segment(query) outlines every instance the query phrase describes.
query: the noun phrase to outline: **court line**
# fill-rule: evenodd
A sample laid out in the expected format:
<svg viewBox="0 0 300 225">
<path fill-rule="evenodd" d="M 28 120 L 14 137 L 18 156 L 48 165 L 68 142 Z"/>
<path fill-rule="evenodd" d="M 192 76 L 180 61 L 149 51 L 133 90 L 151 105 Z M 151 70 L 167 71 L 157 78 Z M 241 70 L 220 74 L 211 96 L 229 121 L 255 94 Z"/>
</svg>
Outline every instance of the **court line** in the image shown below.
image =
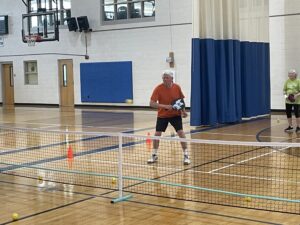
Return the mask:
<svg viewBox="0 0 300 225">
<path fill-rule="evenodd" d="M 5 168 L 1 168 L 0 171 L 0 172 L 3 171 L 12 170 L 23 167 L 34 165 L 51 162 L 54 161 L 65 159 L 65 156 L 61 156 L 59 157 L 49 158 L 47 159 L 30 162 L 21 164 L 17 166 L 16 165 L 12 166 L 9 166 Z M 110 147 L 106 147 L 106 148 L 90 150 L 85 152 L 77 153 L 76 152 L 75 156 L 79 156 L 96 153 L 109 150 L 116 149 L 117 146 L 112 146 Z M 227 157 L 223 158 L 199 165 L 194 167 L 194 168 L 200 166 L 222 160 L 223 159 L 233 157 L 237 155 L 244 154 L 248 152 L 244 152 L 242 153 L 237 154 Z M 225 126 L 230 126 L 228 125 L 224 125 L 220 126 L 214 127 L 209 127 L 202 130 L 210 130 L 216 128 L 224 127 Z M 90 139 L 104 137 L 102 136 L 95 136 L 97 137 L 88 138 L 86 139 Z M 132 143 L 128 143 L 131 144 L 127 146 L 138 144 L 137 143 L 139 142 L 134 142 Z M 259 119 L 255 119 L 255 122 L 257 120 L 261 120 L 266 118 L 257 118 Z M 41 148 L 41 146 L 37 146 L 39 147 L 33 147 L 34 149 L 39 148 Z M 58 145 L 62 143 L 66 143 L 67 142 L 61 142 L 56 144 Z M 24 151 L 24 149 L 20 150 L 17 150 L 14 152 L 19 151 Z M 183 170 L 181 171 L 184 171 L 188 169 L 190 168 L 188 168 Z M 251 120 L 250 122 L 253 122 L 254 120 Z M 141 141 L 142 144 L 145 141 Z M 7 152 L 6 152 L 6 154 L 11 154 Z M 175 174 L 173 173 L 169 174 L 171 175 Z M 248 120 L 244 122 L 249 122 Z M 28 150 L 33 150 L 32 148 Z M 252 151 L 256 150 L 254 149 L 255 150 L 250 150 Z M 195 132 L 195 131 L 196 130 L 192 131 Z M 126 147 L 126 145 L 123 146 Z M 76 141 L 71 141 L 74 142 Z"/>
<path fill-rule="evenodd" d="M 209 129 L 213 129 L 215 128 L 211 128 Z"/>
<path fill-rule="evenodd" d="M 224 191 L 220 190 L 210 189 L 198 187 L 196 187 L 188 185 L 183 185 L 181 186 L 195 189 L 205 190 L 214 192 L 216 191 L 227 194 L 232 194 L 240 196 L 249 196 L 259 198 L 268 198 L 266 199 L 272 198 L 272 200 L 289 201 L 294 201 L 294 200 L 278 198 L 277 197 L 261 196 L 245 194 L 233 192 Z M 161 182 L 163 181 L 157 181 L 158 178 L 146 179 L 130 177 L 128 177 L 126 175 L 125 179 L 132 179 L 142 181 L 138 183 L 133 185 L 130 185 L 126 187 L 124 187 L 124 189 L 146 182 L 152 182 L 154 183 Z M 35 168 L 34 166 L 30 166 L 33 164 L 32 163 L 28 164 L 25 166 Z M 165 183 L 168 185 L 176 185 L 172 183 L 167 182 L 163 182 L 164 183 Z M 168 174 L 163 176 L 162 177 L 170 176 L 172 174 Z M 17 168 L 21 167 L 19 166 L 21 165 L 17 165 Z M 52 170 L 54 171 L 53 169 L 46 169 L 47 170 Z M 241 154 L 245 154 L 245 152 L 243 153 L 238 153 Z M 174 174 L 179 172 L 174 172 L 176 173 L 171 173 Z M 128 144 L 132 145 L 132 143 L 130 143 Z M 11 167 L 15 167 L 15 165 L 14 165 Z M 41 169 L 45 169 L 45 168 L 39 168 Z M 56 171 L 59 172 L 58 170 L 54 170 Z M 178 186 L 181 184 L 175 184 L 178 185 Z M 7 170 L 7 167 L 6 169 L 3 170 Z M 228 157 L 227 157 L 225 158 L 230 158 Z M 135 144 L 134 141 L 133 143 Z M 253 151 L 252 149 L 251 151 Z M 230 157 L 232 157 L 231 155 Z M 37 166 L 36 168 L 38 168 Z M 185 170 L 187 170 L 186 168 Z M 184 171 L 183 169 L 182 171 Z"/>
<path fill-rule="evenodd" d="M 248 176 L 244 175 L 232 174 L 223 173 L 207 172 L 199 171 L 195 171 L 195 173 L 210 173 L 212 174 L 225 176 L 236 177 L 251 179 L 262 180 L 273 181 L 285 183 L 300 184 L 300 182 L 296 181 L 292 181 L 286 180 L 278 179 L 263 177 Z"/>
<path fill-rule="evenodd" d="M 237 154 L 236 155 L 244 154 L 248 152 L 249 151 Z M 235 156 L 235 155 L 231 156 L 225 157 L 222 159 L 226 158 L 229 158 Z M 163 177 L 173 175 L 171 174 L 167 174 L 169 175 L 166 175 Z M 217 159 L 219 160 L 214 160 L 216 161 L 223 160 L 221 159 Z M 137 184 L 143 183 L 146 181 L 142 182 L 141 182 Z M 131 186 L 133 185 L 131 185 L 127 187 L 125 188 L 127 188 Z M 253 151 L 258 149 L 253 149 L 255 150 L 250 150 Z M 191 168 L 186 168 L 188 169 L 184 169 L 187 170 Z M 157 179 L 159 178 L 155 178 L 153 179 Z M 206 162 L 205 164 L 207 164 Z M 172 173 L 174 174 L 176 173 Z"/>
<path fill-rule="evenodd" d="M 211 127 L 208 129 L 214 129 L 215 127 Z M 220 128 L 220 126 L 216 127 L 218 128 Z M 248 122 L 248 121 L 247 120 L 247 122 Z M 203 130 L 204 130 L 204 129 L 203 128 Z M 201 129 L 201 131 L 202 131 L 202 130 Z"/>
<path fill-rule="evenodd" d="M 18 165 L 14 165 L 8 166 L 4 168 L 0 168 L 0 172 L 3 172 L 20 168 L 32 166 L 41 164 L 45 163 L 49 163 L 55 161 L 64 160 L 68 157 L 66 156 L 58 156 L 56 157 L 48 158 L 40 160 L 23 163 Z M 119 145 L 114 145 L 112 146 L 111 146 L 100 148 L 89 150 L 82 152 L 75 153 L 73 156 L 76 157 L 81 156 L 98 153 L 105 152 L 103 151 L 115 150 L 119 148 Z M 129 142 L 122 145 L 125 147 L 131 146 L 137 144 L 137 142 Z M 6 163 L 1 163 L 4 164 Z"/>
<path fill-rule="evenodd" d="M 273 127 L 269 127 L 265 128 L 260 131 L 256 134 L 256 140 L 259 142 L 263 142 L 261 139 L 261 137 L 269 137 L 273 138 L 273 136 L 261 136 L 261 132 L 262 133 L 266 131 L 271 129 Z M 285 141 L 294 140 L 295 140 L 299 139 L 298 135 L 297 137 L 288 138 L 284 137 L 282 138 L 285 138 Z"/>
<path fill-rule="evenodd" d="M 32 214 L 27 216 L 21 217 L 16 221 L 19 221 L 24 220 L 29 218 L 43 214 L 49 212 L 54 211 L 58 209 L 63 208 L 79 203 L 95 198 L 96 197 L 90 197 L 83 199 L 73 202 L 59 206 L 52 208 L 50 208 L 50 209 L 39 212 L 32 215 Z M 15 221 L 11 221 L 10 219 L 10 221 L 2 223 L 0 225 L 5 225 L 17 222 Z"/>
<path fill-rule="evenodd" d="M 197 167 L 202 166 L 225 159 L 233 157 L 239 155 L 246 154 L 246 153 L 261 149 L 263 147 L 259 147 L 259 148 L 252 149 L 248 151 L 225 157 L 209 162 L 204 163 L 200 165 L 194 166 L 190 168 L 182 169 L 184 170 L 174 172 L 170 174 L 168 174 L 150 179 L 138 179 L 133 177 L 125 176 L 124 175 L 125 179 L 128 179 L 139 180 L 140 182 L 124 187 L 123 186 L 124 190 L 132 187 L 138 185 L 148 182 L 158 183 L 161 181 L 157 181 L 158 179 L 176 174 L 180 172 L 183 172 L 192 168 L 196 168 Z M 186 185 L 178 184 L 178 186 L 183 187 L 188 187 L 188 188 L 192 187 L 196 189 L 198 188 L 202 190 L 210 191 L 214 192 L 215 191 L 220 191 L 221 193 L 230 194 L 235 194 L 239 196 L 242 196 L 258 198 L 264 198 L 268 199 L 270 197 L 266 196 L 261 196 L 249 194 L 245 194 L 241 193 L 231 192 L 220 190 L 208 189 L 210 188 L 197 187 Z M 275 197 L 276 198 L 271 197 L 273 201 L 274 200 L 282 200 L 284 199 L 282 199 Z M 206 203 L 210 204 L 214 204 L 223 205 L 220 203 L 215 203 L 203 202 Z M 167 183 L 170 183 L 165 181 L 161 183 L 168 185 Z M 293 202 L 294 200 L 286 199 L 285 200 L 286 201 L 291 201 Z M 238 206 L 226 205 L 229 206 L 236 207 Z M 300 201 L 300 200 L 295 200 L 297 202 Z M 268 210 L 266 211 L 271 211 L 269 210 Z"/>
<path fill-rule="evenodd" d="M 37 146 L 26 148 L 19 149 L 6 151 L 4 152 L 0 152 L 0 155 L 5 155 L 17 153 L 21 152 L 37 150 L 37 149 L 41 150 L 43 148 L 51 147 L 56 146 L 63 145 L 67 144 L 67 140 L 62 142 L 58 142 L 58 143 L 39 146 Z M 61 156 L 62 157 L 58 157 L 50 158 L 46 159 L 32 162 L 33 163 L 32 165 L 37 165 L 34 163 L 40 164 L 46 162 L 48 162 L 60 160 L 65 158 Z M 73 143 L 90 140 L 94 140 L 95 139 L 109 137 L 107 136 L 102 135 L 100 136 L 91 137 L 77 140 L 74 140 L 68 142 L 69 143 Z M 112 146 L 112 148 L 108 148 L 103 150 L 100 149 L 92 150 L 87 151 L 86 154 L 91 154 L 99 152 L 106 151 L 110 150 L 115 149 L 116 146 Z M 215 127 L 210 127 L 204 130 L 213 129 L 217 127 Z M 138 144 L 145 142 L 146 141 L 140 141 L 135 143 Z M 2 171 L 7 171 L 4 169 L 0 169 L 0 173 Z M 81 153 L 76 153 L 75 156 L 78 156 L 76 155 Z M 30 165 L 32 164 L 31 163 L 27 163 Z M 87 152 L 92 152 L 90 153 Z M 7 169 L 10 170 L 12 169 Z"/>
<path fill-rule="evenodd" d="M 224 124 L 220 124 L 213 126 L 208 127 L 204 127 L 204 129 L 199 129 L 191 130 L 190 132 L 186 132 L 186 134 L 192 134 L 205 131 L 214 129 L 227 127 L 232 126 L 233 126 L 246 123 L 251 123 L 256 122 L 261 120 L 265 120 L 269 118 L 265 118 L 268 116 L 263 116 L 265 117 L 261 117 L 249 120 L 245 120 L 237 122 Z"/>
<path fill-rule="evenodd" d="M 61 142 L 53 143 L 50 144 L 37 146 L 26 148 L 17 149 L 8 151 L 0 152 L 0 155 L 4 155 L 17 153 L 22 152 L 31 151 L 33 150 L 46 148 L 56 146 L 62 145 L 66 145 L 68 143 L 75 143 L 83 141 L 88 141 L 96 139 L 105 138 L 110 136 L 101 135 L 99 136 L 97 136 L 85 138 L 76 140 L 68 141 L 69 142 L 65 141 Z"/>
<path fill-rule="evenodd" d="M 32 151 L 33 150 L 45 148 L 55 146 L 68 144 L 66 143 L 75 143 L 83 141 L 89 141 L 91 140 L 103 138 L 109 137 L 111 136 L 101 135 L 99 136 L 97 136 L 86 138 L 76 140 L 68 141 L 63 141 L 61 142 L 44 145 L 41 145 L 27 148 L 15 149 L 16 150 L 2 151 L 1 150 L 0 155 L 4 155 L 11 154 L 28 151 Z M 132 131 L 122 132 L 116 132 L 119 133 L 130 133 L 135 132 L 133 129 Z M 44 131 L 47 132 L 47 130 Z M 84 134 L 84 132 L 81 133 Z"/>
<path fill-rule="evenodd" d="M 240 208 L 250 210 L 248 209 L 267 212 L 285 213 L 288 214 L 297 215 L 298 217 L 299 213 L 297 212 L 284 212 L 277 210 L 266 209 L 250 207 L 240 206 L 235 205 L 231 205 L 224 203 L 214 203 L 198 200 L 185 199 L 176 197 L 172 197 L 159 195 L 156 195 L 148 193 L 143 193 L 132 191 L 126 191 L 129 193 L 141 195 L 151 196 L 157 198 L 157 197 L 170 199 L 175 200 L 181 200 L 187 202 L 201 203 L 209 205 L 218 205 L 235 208 Z M 110 194 L 116 191 L 112 191 L 107 193 L 108 194 Z M 131 201 L 133 200 L 129 200 L 127 201 Z"/>
<path fill-rule="evenodd" d="M 123 176 L 123 179 L 138 181 L 141 182 L 137 184 L 148 182 L 151 183 L 156 183 L 173 187 L 181 187 L 196 190 L 206 191 L 214 193 L 223 193 L 221 194 L 231 195 L 239 197 L 250 197 L 267 200 L 277 201 L 281 201 L 295 203 L 300 203 L 300 199 L 295 199 L 297 200 L 292 199 L 272 196 L 259 195 L 253 194 L 246 194 L 238 192 L 228 191 L 223 190 L 219 189 L 208 188 L 197 186 L 189 185 L 178 183 L 174 183 L 167 181 L 158 180 L 153 178 L 144 178 L 129 176 Z M 55 172 L 72 174 L 89 175 L 99 176 L 112 177 L 118 177 L 114 174 L 100 173 L 91 172 L 79 171 L 75 170 L 57 169 L 50 168 L 38 167 L 34 165 L 26 165 L 26 167 L 28 167 L 32 169 L 37 169 L 50 171 Z M 15 167 L 16 165 L 7 163 L 2 163 L 4 164 L 11 165 L 11 167 Z M 123 188 L 124 189 L 137 185 L 136 183 L 135 185 L 131 185 Z M 18 168 L 20 166 L 18 165 L 17 165 Z"/>
<path fill-rule="evenodd" d="M 183 169 L 169 174 L 153 178 L 154 180 L 162 178 L 169 176 L 171 176 L 175 174 L 189 170 L 195 168 L 200 167 L 213 163 L 226 159 L 228 159 L 237 156 L 249 153 L 257 150 L 262 149 L 262 147 L 256 147 L 258 148 L 251 149 L 245 152 L 241 152 L 233 155 L 231 155 L 217 159 L 212 160 L 207 162 L 202 163 L 198 165 L 194 165 L 194 166 Z M 135 186 L 139 184 L 145 183 L 145 181 L 142 181 L 142 182 L 130 185 L 126 187 L 124 187 L 124 189 L 127 188 L 131 188 L 129 187 Z"/>
<path fill-rule="evenodd" d="M 222 173 L 218 173 L 211 171 L 201 171 L 192 169 L 188 169 L 186 172 L 191 173 L 211 174 L 224 176 L 237 177 L 243 178 L 260 180 L 275 181 L 285 183 L 300 184 L 300 182 L 280 179 L 278 179 L 263 177 L 250 176 L 235 174 Z M 148 165 L 139 164 L 129 163 L 123 163 L 123 165 L 142 168 L 151 168 L 155 167 L 155 169 L 168 170 L 171 172 L 184 172 L 182 168 L 167 167 Z M 106 163 L 110 165 L 113 164 L 118 164 L 118 162 L 105 160 L 97 160 L 80 158 L 76 160 L 78 161 L 76 162 L 84 161 L 100 163 Z M 233 164 L 231 165 L 235 165 L 237 164 Z"/>
<path fill-rule="evenodd" d="M 270 221 L 264 221 L 246 218 L 234 216 L 227 215 L 225 214 L 213 213 L 209 212 L 190 209 L 182 208 L 171 206 L 162 205 L 142 202 L 130 200 L 128 202 L 145 205 L 159 207 L 173 209 L 188 212 L 193 212 L 199 214 L 204 214 L 221 217 L 230 218 L 238 220 L 256 222 L 264 224 L 277 225 L 283 225 L 283 224 L 268 222 Z M 103 193 L 98 195 L 79 192 L 68 191 L 60 189 L 56 189 L 56 191 L 62 192 L 73 193 L 81 195 L 91 196 L 88 198 L 82 199 L 77 201 L 49 209 L 23 217 L 22 217 L 18 220 L 22 220 L 30 218 L 39 215 L 53 211 L 79 203 L 96 198 L 101 198 L 110 199 L 111 201 L 112 197 L 104 196 L 111 193 Z M 36 188 L 37 186 L 27 184 L 13 183 L 15 182 L 0 181 L 0 182 L 5 183 L 21 186 L 31 187 L 32 188 Z M 8 222 L 0 224 L 3 225 L 13 223 L 12 221 L 8 221 Z M 204 204 L 208 204 L 206 203 L 201 203 Z"/>
<path fill-rule="evenodd" d="M 192 212 L 197 213 L 210 215 L 215 216 L 225 217 L 235 219 L 254 222 L 265 224 L 276 225 L 282 225 L 284 224 L 275 223 L 267 221 L 263 221 L 259 220 L 251 219 L 240 217 L 232 216 L 223 214 L 215 213 L 208 212 L 195 210 L 182 208 L 172 206 L 158 205 L 160 204 L 147 203 L 130 200 L 127 201 L 132 202 L 140 204 L 155 206 L 159 207 L 168 208 L 185 211 L 190 212 Z M 203 204 L 205 204 L 204 202 Z"/>
<path fill-rule="evenodd" d="M 30 162 L 21 164 L 17 166 L 9 166 L 5 168 L 0 169 L 0 171 L 4 171 L 16 169 L 21 167 L 25 167 L 30 165 L 34 165 L 51 162 L 54 161 L 65 159 L 65 156 L 61 156 L 59 157 L 49 158 L 47 159 Z M 96 153 L 109 150 L 116 149 L 117 146 L 112 146 L 102 149 L 97 149 L 86 151 L 87 152 L 76 153 L 75 156 L 79 156 Z M 200 165 L 194 167 L 194 168 L 200 166 L 218 161 L 238 155 L 243 154 L 245 154 L 249 151 L 245 152 L 237 154 L 223 158 L 216 160 Z M 136 143 L 138 142 L 132 142 L 134 143 L 128 143 L 131 144 L 127 146 L 138 144 Z M 100 138 L 101 136 L 97 137 L 92 137 L 95 138 Z M 40 146 L 38 147 L 33 147 L 36 148 L 41 148 Z M 182 170 L 183 171 L 187 170 L 189 168 Z M 145 141 L 141 141 L 142 144 Z M 251 150 L 250 151 L 254 151 L 255 149 Z M 211 127 L 207 129 L 212 129 Z M 21 150 L 16 150 L 19 151 L 23 151 Z M 264 118 L 260 118 L 258 119 L 262 119 Z M 174 173 L 170 174 L 170 175 L 174 174 Z M 90 139 L 92 138 L 87 138 Z M 124 146 L 126 147 L 125 144 Z M 64 141 L 63 143 L 65 143 Z M 58 144 L 60 144 L 59 142 Z M 8 152 L 7 154 L 9 154 Z M 176 173 L 178 172 L 174 172 Z"/>
<path fill-rule="evenodd" d="M 144 131 L 148 130 L 152 130 L 156 128 L 154 125 L 153 127 L 141 128 L 133 130 L 124 131 L 121 133 L 132 133 Z M 188 122 L 183 122 L 183 124 L 187 124 L 190 122 L 186 121 Z"/>
<path fill-rule="evenodd" d="M 240 161 L 236 163 L 232 164 L 216 169 L 209 171 L 209 173 L 213 173 L 217 171 L 231 167 L 241 163 L 253 160 L 257 158 L 259 158 L 273 153 L 278 151 L 282 151 L 290 147 L 286 147 L 278 150 L 273 150 L 272 152 L 263 154 L 258 156 L 254 157 L 244 160 Z M 256 139 L 260 142 L 261 142 L 260 137 L 270 137 L 268 136 L 260 136 L 261 133 L 269 129 L 271 129 L 271 127 L 267 127 L 269 128 L 266 128 L 262 130 L 256 134 Z M 274 138 L 278 138 L 276 137 L 271 137 Z M 297 137 L 296 139 L 298 139 Z M 290 140 L 289 138 L 288 140 Z"/>
<path fill-rule="evenodd" d="M 227 136 L 236 136 L 251 137 L 256 137 L 257 135 L 258 134 L 248 135 L 244 134 L 240 135 L 242 134 L 225 133 L 214 133 L 210 132 L 206 134 L 220 135 Z M 261 136 L 259 137 L 266 138 L 271 138 L 269 137 L 276 139 L 282 139 L 287 137 L 281 136 Z M 300 138 L 296 138 L 294 139 L 298 139 Z M 203 133 L 205 133 L 204 131 Z"/>
<path fill-rule="evenodd" d="M 240 124 L 256 122 L 256 121 L 268 119 L 264 116 L 262 117 L 256 118 L 249 120 L 245 120 L 237 122 L 225 124 L 219 124 L 212 126 L 208 126 L 203 127 L 188 131 L 185 132 L 185 134 L 193 134 L 210 130 L 227 127 L 236 125 Z M 149 127 L 137 129 L 130 129 L 120 132 L 123 133 L 131 133 L 149 130 L 155 129 L 155 126 L 151 127 Z M 56 124 L 38 123 L 33 123 L 21 122 L 24 124 L 35 124 L 40 125 L 38 124 L 47 125 L 48 125 L 60 127 L 64 125 L 60 124 Z M 71 126 L 77 127 L 81 127 L 102 128 L 102 127 L 98 127 L 86 125 L 73 125 Z M 121 128 L 119 127 L 103 127 L 105 128 Z M 183 124 L 187 124 L 191 122 L 187 121 L 185 122 L 183 122 Z M 10 124 L 12 123 L 7 123 Z"/>
<path fill-rule="evenodd" d="M 3 155 L 16 153 L 24 151 L 30 151 L 38 149 L 45 148 L 53 146 L 68 144 L 67 143 L 65 140 L 64 142 L 60 142 L 53 144 L 44 145 L 40 146 L 34 146 L 34 147 L 18 149 L 10 151 L 4 152 L 0 152 L 0 155 Z M 221 125 L 218 125 L 210 127 L 205 127 L 202 129 L 198 129 L 192 130 L 188 132 L 184 132 L 187 134 L 192 134 L 199 133 L 205 131 L 210 130 L 231 126 L 232 124 L 225 124 Z M 68 143 L 74 143 L 82 141 L 91 140 L 99 138 L 108 137 L 106 136 L 97 136 L 88 138 L 85 139 L 73 140 Z M 261 118 L 253 119 L 249 121 L 245 121 L 239 122 L 241 123 L 245 123 L 254 122 L 258 120 L 263 120 L 267 118 L 261 117 Z M 152 128 L 144 128 L 140 130 L 150 129 Z M 240 124 L 238 123 L 236 123 L 232 125 L 235 125 Z M 131 133 L 131 131 L 127 131 L 127 133 Z M 135 132 L 135 130 L 132 130 L 132 132 Z M 187 121 L 186 123 L 188 123 Z M 137 131 L 139 131 L 138 129 Z M 124 131 L 123 133 L 125 133 Z"/>
<path fill-rule="evenodd" d="M 274 150 L 271 152 L 260 155 L 246 159 L 233 164 L 228 165 L 217 169 L 214 169 L 208 172 L 211 172 L 209 173 L 214 172 L 228 168 L 236 165 L 239 164 L 253 160 L 258 158 L 263 157 L 267 155 L 271 154 L 275 152 L 282 151 L 289 148 L 290 147 L 286 147 L 278 150 Z"/>
<path fill-rule="evenodd" d="M 98 126 L 94 127 L 96 126 L 82 125 L 73 125 L 69 126 L 71 125 L 56 124 L 40 123 L 24 122 L 20 123 L 17 124 L 22 124 L 26 125 L 30 124 L 31 125 L 48 125 L 45 127 L 39 127 L 39 129 L 42 129 L 50 127 L 72 127 L 89 128 L 97 128 L 102 129 L 100 128 L 108 129 L 112 128 L 117 129 L 115 128 L 127 129 L 131 129 L 128 127 L 110 127 L 102 126 Z M 8 123 L 6 124 L 10 124 L 12 123 Z"/>
<path fill-rule="evenodd" d="M 260 210 L 265 211 L 274 212 L 278 212 L 283 213 L 280 211 L 272 210 L 268 210 L 255 208 L 243 207 L 241 206 L 229 205 L 218 203 L 214 203 L 204 202 L 196 200 L 190 200 L 179 198 L 174 197 L 164 196 L 155 195 L 147 193 L 141 193 L 132 191 L 128 191 L 128 192 L 137 194 L 141 195 L 145 195 L 150 196 L 159 197 L 171 199 L 181 200 L 185 201 L 196 202 L 213 205 L 219 205 L 233 207 L 248 209 Z M 87 187 L 92 188 L 97 188 L 107 190 L 111 190 L 103 194 L 103 195 L 110 194 L 116 192 L 116 190 L 114 189 L 101 187 L 97 186 L 93 186 L 78 184 L 69 183 L 56 181 L 51 181 L 52 182 L 53 182 L 61 184 L 71 184 L 71 185 Z M 31 179 L 36 180 L 36 179 L 31 177 L 19 175 L 10 174 L 2 173 L 5 174 L 7 176 L 17 176 Z M 298 213 L 288 212 L 290 214 L 297 214 L 298 216 Z M 74 192 L 74 193 L 83 194 L 83 195 L 86 193 Z M 21 185 L 21 184 L 12 182 L 10 183 L 15 184 Z M 1 182 L 8 182 L 6 181 L 0 181 Z M 50 181 L 51 180 L 44 180 L 46 181 Z M 29 185 L 27 184 L 22 184 L 23 185 Z"/>
<path fill-rule="evenodd" d="M 97 190 L 97 188 L 106 190 L 110 190 L 111 192 L 111 190 L 115 191 L 115 189 L 105 187 L 97 186 L 88 185 L 82 184 L 75 184 L 71 182 L 54 181 L 53 180 L 43 179 L 43 181 L 51 182 L 59 184 L 73 185 L 75 186 L 91 188 L 96 188 Z M 3 172 L 5 173 L 0 173 L 0 175 L 13 176 L 24 178 L 28 179 L 37 180 L 37 178 L 23 175 L 10 173 L 7 173 Z M 1 181 L 0 179 L 0 182 L 8 182 L 6 181 Z M 76 193 L 76 191 L 73 192 Z M 11 182 L 14 183 L 16 182 Z M 18 184 L 17 182 L 16 184 Z M 36 185 L 35 187 L 37 187 Z"/>
</svg>

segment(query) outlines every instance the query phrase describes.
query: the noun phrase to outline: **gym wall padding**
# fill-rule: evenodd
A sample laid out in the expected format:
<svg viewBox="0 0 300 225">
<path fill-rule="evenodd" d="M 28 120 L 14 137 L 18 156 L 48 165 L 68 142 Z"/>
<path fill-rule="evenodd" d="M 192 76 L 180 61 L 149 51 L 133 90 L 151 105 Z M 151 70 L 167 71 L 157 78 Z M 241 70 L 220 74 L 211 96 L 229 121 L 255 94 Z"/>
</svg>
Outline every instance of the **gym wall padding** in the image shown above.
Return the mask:
<svg viewBox="0 0 300 225">
<path fill-rule="evenodd" d="M 128 99 L 133 99 L 132 71 L 132 61 L 123 61 L 121 62 L 104 62 L 82 63 L 80 65 L 81 94 L 81 101 L 84 102 L 109 103 L 124 103 Z"/>
</svg>

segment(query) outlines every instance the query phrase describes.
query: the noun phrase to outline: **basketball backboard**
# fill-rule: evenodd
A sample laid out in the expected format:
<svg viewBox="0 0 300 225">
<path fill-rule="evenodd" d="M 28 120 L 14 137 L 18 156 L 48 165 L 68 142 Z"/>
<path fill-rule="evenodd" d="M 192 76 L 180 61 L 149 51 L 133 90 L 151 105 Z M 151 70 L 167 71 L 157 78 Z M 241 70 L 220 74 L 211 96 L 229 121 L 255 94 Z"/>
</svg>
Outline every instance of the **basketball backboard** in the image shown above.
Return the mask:
<svg viewBox="0 0 300 225">
<path fill-rule="evenodd" d="M 52 12 L 48 11 L 46 12 L 40 12 L 25 14 L 22 15 L 22 36 L 23 42 L 28 43 L 28 40 L 31 40 L 32 38 L 36 38 L 36 42 L 52 41 L 59 40 L 58 31 L 57 17 L 55 13 L 56 12 Z"/>
<path fill-rule="evenodd" d="M 34 42 L 55 41 L 59 41 L 59 25 L 67 25 L 67 21 L 71 16 L 71 0 L 22 0 L 27 9 L 27 13 L 22 15 L 22 38 L 23 42 L 27 42 L 32 40 Z"/>
</svg>

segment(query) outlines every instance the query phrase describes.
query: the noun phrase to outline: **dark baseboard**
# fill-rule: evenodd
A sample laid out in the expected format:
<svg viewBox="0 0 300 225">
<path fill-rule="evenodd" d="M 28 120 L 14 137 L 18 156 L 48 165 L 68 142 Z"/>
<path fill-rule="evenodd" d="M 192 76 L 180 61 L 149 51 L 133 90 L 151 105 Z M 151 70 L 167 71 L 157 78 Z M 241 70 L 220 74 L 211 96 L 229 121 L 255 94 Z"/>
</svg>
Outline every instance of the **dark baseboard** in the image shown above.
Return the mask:
<svg viewBox="0 0 300 225">
<path fill-rule="evenodd" d="M 34 103 L 15 103 L 15 106 L 22 107 L 48 107 L 53 108 L 57 108 L 60 106 L 57 104 L 50 104 Z"/>
<path fill-rule="evenodd" d="M 285 109 L 272 109 L 271 112 L 271 114 L 275 115 L 274 114 L 276 115 L 277 114 L 285 114 Z"/>
<path fill-rule="evenodd" d="M 151 110 L 154 109 L 148 106 L 136 106 L 126 105 L 122 106 L 118 105 L 91 105 L 79 104 L 81 105 L 76 104 L 75 107 L 76 108 L 88 109 L 86 108 L 95 109 L 117 109 L 140 110 Z"/>
</svg>

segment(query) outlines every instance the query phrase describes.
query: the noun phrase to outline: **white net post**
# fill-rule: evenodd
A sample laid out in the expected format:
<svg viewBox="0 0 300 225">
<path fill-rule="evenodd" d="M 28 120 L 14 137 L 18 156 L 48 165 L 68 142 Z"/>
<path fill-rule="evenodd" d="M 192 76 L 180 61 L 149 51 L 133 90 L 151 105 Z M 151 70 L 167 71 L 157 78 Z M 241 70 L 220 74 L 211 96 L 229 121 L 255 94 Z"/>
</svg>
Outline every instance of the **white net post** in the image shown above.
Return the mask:
<svg viewBox="0 0 300 225">
<path fill-rule="evenodd" d="M 127 200 L 127 199 L 131 198 L 131 195 L 125 196 L 123 196 L 123 146 L 122 148 L 123 141 L 123 137 L 122 133 L 119 133 L 119 137 L 118 135 L 119 140 L 119 144 L 118 159 L 118 189 L 119 197 L 115 199 L 112 200 L 111 203 L 114 203 Z"/>
<path fill-rule="evenodd" d="M 119 198 L 122 198 L 123 196 L 123 174 L 122 167 L 123 161 L 123 157 L 122 140 L 122 133 L 120 133 L 119 138 L 119 143 L 118 160 L 118 184 L 119 194 Z"/>
</svg>

